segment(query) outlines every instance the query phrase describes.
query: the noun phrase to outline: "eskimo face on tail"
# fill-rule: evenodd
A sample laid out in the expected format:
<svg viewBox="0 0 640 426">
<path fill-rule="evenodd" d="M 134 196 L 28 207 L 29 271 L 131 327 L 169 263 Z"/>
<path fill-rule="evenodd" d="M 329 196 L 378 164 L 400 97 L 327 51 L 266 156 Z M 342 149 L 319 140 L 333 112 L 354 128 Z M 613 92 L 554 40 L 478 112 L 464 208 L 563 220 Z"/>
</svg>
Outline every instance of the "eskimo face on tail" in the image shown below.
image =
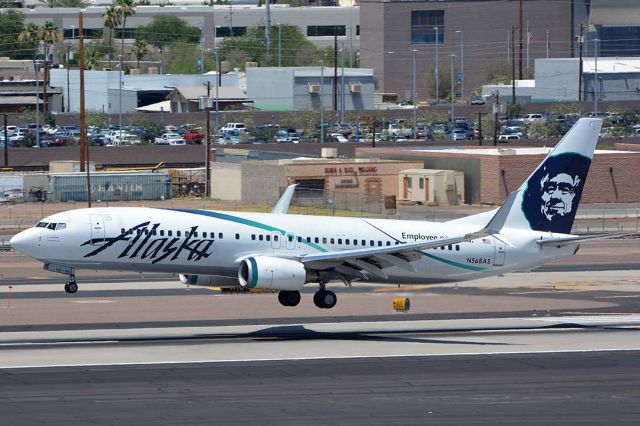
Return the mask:
<svg viewBox="0 0 640 426">
<path fill-rule="evenodd" d="M 523 197 L 522 208 L 532 230 L 570 233 L 571 229 L 588 171 L 591 160 L 581 155 L 573 153 L 564 153 L 546 159 L 544 163 L 530 178 Z"/>
</svg>

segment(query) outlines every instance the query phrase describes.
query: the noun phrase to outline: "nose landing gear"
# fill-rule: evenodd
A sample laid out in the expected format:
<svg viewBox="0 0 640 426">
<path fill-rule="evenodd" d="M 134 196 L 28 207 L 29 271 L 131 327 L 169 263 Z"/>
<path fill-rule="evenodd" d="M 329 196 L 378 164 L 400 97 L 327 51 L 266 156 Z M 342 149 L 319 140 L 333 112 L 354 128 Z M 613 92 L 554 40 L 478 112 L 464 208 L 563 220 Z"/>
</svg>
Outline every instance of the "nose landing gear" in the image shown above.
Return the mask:
<svg viewBox="0 0 640 426">
<path fill-rule="evenodd" d="M 78 286 L 76 282 L 75 277 L 74 275 L 70 275 L 70 281 L 65 284 L 64 288 L 66 293 L 73 294 L 77 292 L 78 290 Z"/>
</svg>

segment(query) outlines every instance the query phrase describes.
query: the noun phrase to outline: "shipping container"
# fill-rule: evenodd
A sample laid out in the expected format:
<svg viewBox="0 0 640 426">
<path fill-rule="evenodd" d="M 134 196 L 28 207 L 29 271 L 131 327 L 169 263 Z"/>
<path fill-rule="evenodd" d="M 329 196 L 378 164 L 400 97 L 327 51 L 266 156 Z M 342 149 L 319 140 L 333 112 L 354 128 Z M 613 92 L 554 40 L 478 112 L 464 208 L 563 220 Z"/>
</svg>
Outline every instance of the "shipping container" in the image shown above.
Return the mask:
<svg viewBox="0 0 640 426">
<path fill-rule="evenodd" d="M 90 174 L 91 190 L 91 199 L 95 201 L 122 201 L 155 200 L 170 199 L 172 192 L 172 179 L 166 172 L 148 172 L 144 173 L 138 172 L 108 173 L 100 172 Z M 83 173 L 72 173 L 70 174 L 51 174 L 49 186 L 49 200 L 66 202 L 67 201 L 87 201 L 87 175 Z"/>
</svg>

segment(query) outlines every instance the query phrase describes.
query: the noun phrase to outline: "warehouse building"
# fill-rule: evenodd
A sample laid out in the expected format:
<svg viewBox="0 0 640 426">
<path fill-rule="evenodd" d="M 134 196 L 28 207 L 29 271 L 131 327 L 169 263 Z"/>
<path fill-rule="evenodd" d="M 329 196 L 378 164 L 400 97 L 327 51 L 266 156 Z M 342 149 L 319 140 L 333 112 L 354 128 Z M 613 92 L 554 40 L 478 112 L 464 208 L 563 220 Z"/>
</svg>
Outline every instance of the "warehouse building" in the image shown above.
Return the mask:
<svg viewBox="0 0 640 426">
<path fill-rule="evenodd" d="M 356 158 L 380 158 L 399 161 L 418 161 L 422 162 L 419 168 L 432 169 L 456 170 L 464 173 L 464 203 L 469 204 L 494 204 L 502 202 L 509 193 L 517 189 L 543 160 L 552 148 L 499 148 L 441 149 L 357 148 Z M 640 152 L 605 150 L 596 150 L 581 200 L 586 203 L 631 203 L 640 202 L 640 193 L 637 189 L 637 170 L 640 170 Z"/>
</svg>

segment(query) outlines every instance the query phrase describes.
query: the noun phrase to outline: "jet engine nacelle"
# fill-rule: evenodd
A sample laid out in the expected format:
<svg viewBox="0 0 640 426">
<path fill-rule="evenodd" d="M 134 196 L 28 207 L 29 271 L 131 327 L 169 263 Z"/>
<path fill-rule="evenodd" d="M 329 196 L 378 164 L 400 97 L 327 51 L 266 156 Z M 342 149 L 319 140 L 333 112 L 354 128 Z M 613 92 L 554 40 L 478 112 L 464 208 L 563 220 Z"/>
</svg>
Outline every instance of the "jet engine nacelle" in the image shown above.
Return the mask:
<svg viewBox="0 0 640 426">
<path fill-rule="evenodd" d="M 238 270 L 238 279 L 242 287 L 249 288 L 253 288 L 279 290 L 301 290 L 307 280 L 307 272 L 303 264 L 300 262 L 293 260 L 264 256 L 256 256 L 243 259 L 240 264 Z"/>
<path fill-rule="evenodd" d="M 237 279 L 232 277 L 226 277 L 211 275 L 201 275 L 183 274 L 179 274 L 179 278 L 180 282 L 186 285 L 201 286 L 229 287 L 237 287 L 238 283 Z"/>
</svg>

